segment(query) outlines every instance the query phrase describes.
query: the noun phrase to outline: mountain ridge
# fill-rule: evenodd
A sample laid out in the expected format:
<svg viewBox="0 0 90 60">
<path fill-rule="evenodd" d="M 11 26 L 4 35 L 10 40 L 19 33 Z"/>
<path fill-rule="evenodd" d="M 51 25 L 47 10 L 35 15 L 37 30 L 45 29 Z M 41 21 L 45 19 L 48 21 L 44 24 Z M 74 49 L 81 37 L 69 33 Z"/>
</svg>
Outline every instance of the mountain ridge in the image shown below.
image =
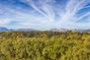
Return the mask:
<svg viewBox="0 0 90 60">
<path fill-rule="evenodd" d="M 65 32 L 71 30 L 71 31 L 84 32 L 90 32 L 90 29 L 71 29 L 59 28 L 54 28 L 48 31 L 57 32 Z M 0 31 L 43 31 L 41 30 L 34 29 L 28 28 L 22 28 L 14 29 L 10 29 L 6 27 L 0 27 Z"/>
</svg>

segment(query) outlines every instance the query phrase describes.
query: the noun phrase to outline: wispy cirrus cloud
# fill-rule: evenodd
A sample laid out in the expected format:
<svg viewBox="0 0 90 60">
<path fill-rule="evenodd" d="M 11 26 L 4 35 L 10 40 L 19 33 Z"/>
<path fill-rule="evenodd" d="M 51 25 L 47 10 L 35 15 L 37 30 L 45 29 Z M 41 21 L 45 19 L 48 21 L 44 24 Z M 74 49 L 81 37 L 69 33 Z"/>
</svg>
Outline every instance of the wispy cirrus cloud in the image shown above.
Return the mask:
<svg viewBox="0 0 90 60">
<path fill-rule="evenodd" d="M 8 6 L 4 9 L 5 8 L 2 8 L 1 13 L 2 14 L 0 18 L 1 18 L 0 21 L 0 26 L 7 26 L 11 28 L 32 28 L 39 29 L 44 28 L 42 27 L 38 27 L 41 25 L 48 27 L 46 26 L 50 25 L 48 23 L 48 20 L 46 18 L 38 16 L 35 17 L 34 13 L 37 13 L 35 11 L 31 11 L 32 14 L 31 15 L 29 11 L 28 13 L 20 11 L 23 9 L 16 10 L 18 9 L 11 9 L 13 8 Z M 15 24 L 14 26 L 14 22 L 18 22 Z M 48 25 L 45 25 L 47 22 Z M 12 23 L 10 22 L 15 21 Z M 38 28 L 36 28 L 36 27 L 37 27 Z M 44 25 L 43 25 L 43 24 L 44 24 Z"/>
<path fill-rule="evenodd" d="M 87 23 L 77 22 L 80 21 L 85 21 L 84 17 L 85 18 L 87 19 L 85 20 L 89 20 L 90 18 L 90 11 L 81 11 L 84 9 L 88 9 L 86 10 L 90 9 L 90 5 L 87 4 L 90 4 L 90 0 L 62 0 L 64 1 L 60 0 L 15 0 L 17 1 L 8 0 L 10 3 L 8 6 L 7 1 L 3 3 L 0 3 L 0 14 L 2 18 L 6 18 L 5 23 L 1 24 L 0 25 L 5 26 L 5 24 L 10 26 L 11 27 L 12 27 L 10 23 L 13 21 L 15 21 L 19 23 L 15 25 L 12 26 L 26 27 L 30 27 L 40 29 L 44 29 L 59 28 L 68 28 L 72 29 L 74 28 L 78 28 L 82 27 L 80 28 L 86 27 L 84 28 L 89 28 L 90 22 L 88 21 Z M 2 20 L 4 19 L 0 19 L 0 23 Z"/>
<path fill-rule="evenodd" d="M 43 0 L 45 1 L 41 0 L 36 0 L 38 1 L 34 0 L 20 0 L 23 2 L 31 6 L 32 7 L 38 12 L 45 17 L 48 18 L 49 21 L 51 21 L 55 19 L 55 13 L 53 9 L 54 8 L 53 4 L 55 3 L 55 0 Z"/>
</svg>

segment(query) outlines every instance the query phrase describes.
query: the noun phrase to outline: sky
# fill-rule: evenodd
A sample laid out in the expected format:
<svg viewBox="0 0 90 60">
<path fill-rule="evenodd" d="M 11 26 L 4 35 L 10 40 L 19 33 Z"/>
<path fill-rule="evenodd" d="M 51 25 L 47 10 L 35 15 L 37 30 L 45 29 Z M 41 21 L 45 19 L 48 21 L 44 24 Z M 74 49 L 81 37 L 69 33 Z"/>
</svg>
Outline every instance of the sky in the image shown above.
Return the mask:
<svg viewBox="0 0 90 60">
<path fill-rule="evenodd" d="M 90 0 L 0 0 L 0 27 L 5 27 L 14 29 L 23 28 L 28 28 L 42 30 L 47 30 L 55 28 L 60 29 L 60 28 L 71 29 L 90 29 Z"/>
</svg>

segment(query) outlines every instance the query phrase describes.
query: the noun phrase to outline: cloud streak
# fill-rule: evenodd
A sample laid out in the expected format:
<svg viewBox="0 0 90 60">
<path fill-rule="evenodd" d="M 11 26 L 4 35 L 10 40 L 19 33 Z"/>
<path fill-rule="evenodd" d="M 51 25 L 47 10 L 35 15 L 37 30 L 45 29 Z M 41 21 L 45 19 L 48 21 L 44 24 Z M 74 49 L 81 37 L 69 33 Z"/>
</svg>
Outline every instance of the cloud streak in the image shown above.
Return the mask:
<svg viewBox="0 0 90 60">
<path fill-rule="evenodd" d="M 90 6 L 88 6 L 86 5 L 90 3 L 90 0 L 62 0 L 64 1 L 60 0 L 20 0 L 18 1 L 29 6 L 30 9 L 24 9 L 23 7 L 19 6 L 20 5 L 14 6 L 13 4 L 15 1 L 9 0 L 9 2 L 11 1 L 11 4 L 9 5 L 6 4 L 6 5 L 0 3 L 0 14 L 2 17 L 2 19 L 0 19 L 0 24 L 1 26 L 6 25 L 13 21 L 17 21 L 19 23 L 16 25 L 15 26 L 33 27 L 39 29 L 44 29 L 59 28 L 69 28 L 71 29 L 75 27 L 76 25 L 76 28 L 80 28 L 81 26 L 81 28 L 87 26 L 87 28 L 89 28 L 88 25 L 90 25 L 90 22 L 86 23 L 77 22 L 81 20 L 85 21 L 84 17 L 85 19 L 85 17 L 89 20 L 90 15 L 90 11 L 84 11 L 84 12 L 81 10 L 85 9 L 90 9 Z M 1 23 L 3 19 L 4 23 Z M 83 13 L 82 15 L 78 15 L 82 13 Z M 2 7 L 3 5 L 4 7 L 4 8 Z M 32 8 L 34 9 L 31 9 Z M 71 26 L 73 27 L 70 27 Z"/>
<path fill-rule="evenodd" d="M 44 1 L 42 0 L 37 0 L 36 4 L 35 5 L 35 1 L 31 0 L 22 0 L 23 2 L 31 6 L 32 7 L 41 14 L 45 17 L 50 21 L 54 20 L 55 16 L 55 13 L 54 13 L 52 4 L 56 1 L 54 0 L 47 0 L 49 1 L 45 0 Z M 50 4 L 49 5 L 49 3 L 50 3 Z M 44 12 L 45 12 L 45 13 L 44 14 Z"/>
</svg>

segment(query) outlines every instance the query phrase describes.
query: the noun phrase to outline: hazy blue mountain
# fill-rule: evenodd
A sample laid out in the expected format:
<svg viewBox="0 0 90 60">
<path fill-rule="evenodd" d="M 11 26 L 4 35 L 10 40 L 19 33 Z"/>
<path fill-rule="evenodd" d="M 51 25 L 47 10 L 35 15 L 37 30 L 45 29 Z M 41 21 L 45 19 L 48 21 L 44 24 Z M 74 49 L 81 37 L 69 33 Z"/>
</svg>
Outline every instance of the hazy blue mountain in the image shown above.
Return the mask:
<svg viewBox="0 0 90 60">
<path fill-rule="evenodd" d="M 51 29 L 51 31 L 56 32 L 64 32 L 68 30 L 63 28 L 56 29 L 58 28 L 53 28 L 55 29 Z"/>
<path fill-rule="evenodd" d="M 4 27 L 0 27 L 0 31 L 8 31 L 8 28 Z"/>
<path fill-rule="evenodd" d="M 39 31 L 34 29 L 29 28 L 25 28 L 13 29 L 9 29 L 6 27 L 0 27 L 0 31 Z M 49 31 L 56 32 L 65 32 L 69 30 L 67 29 L 61 28 L 57 29 L 59 28 L 54 28 Z M 72 31 L 83 32 L 90 32 L 90 29 L 75 29 Z"/>
<path fill-rule="evenodd" d="M 18 29 L 14 30 L 16 31 L 37 31 L 35 29 L 27 28 L 20 28 Z"/>
</svg>

